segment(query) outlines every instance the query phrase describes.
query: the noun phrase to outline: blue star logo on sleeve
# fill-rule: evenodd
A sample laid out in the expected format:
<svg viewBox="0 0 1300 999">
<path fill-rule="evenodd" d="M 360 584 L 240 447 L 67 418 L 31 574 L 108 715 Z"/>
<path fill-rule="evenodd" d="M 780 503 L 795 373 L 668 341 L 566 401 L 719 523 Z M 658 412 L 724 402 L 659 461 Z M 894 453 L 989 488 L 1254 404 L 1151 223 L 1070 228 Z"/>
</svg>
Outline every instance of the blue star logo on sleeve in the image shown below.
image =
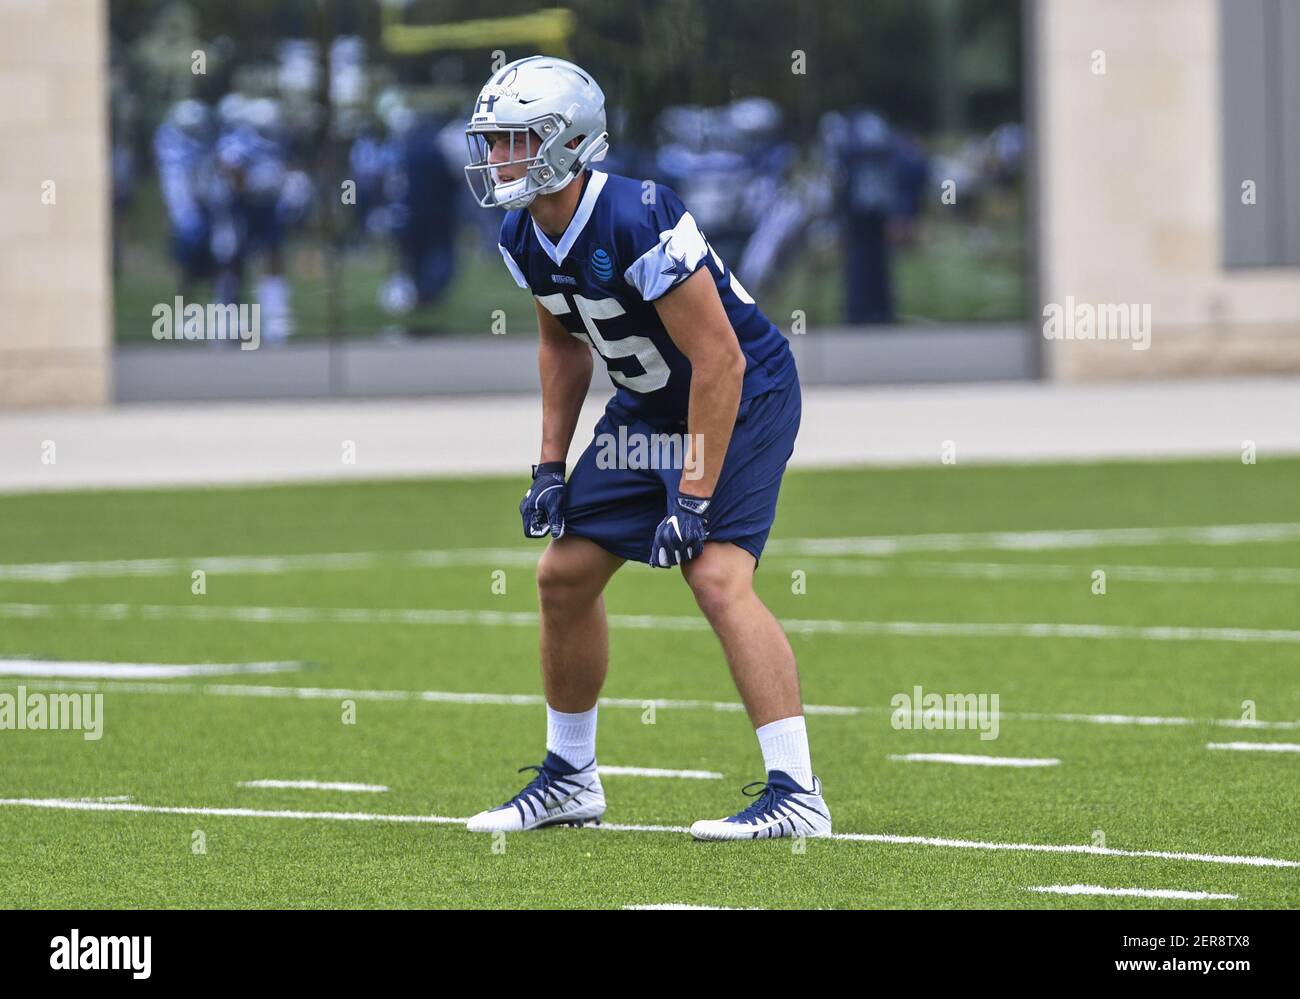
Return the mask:
<svg viewBox="0 0 1300 999">
<path fill-rule="evenodd" d="M 684 257 L 680 258 L 675 258 L 668 254 L 668 259 L 671 265 L 668 269 L 662 271 L 661 274 L 666 276 L 670 275 L 674 278 L 671 283 L 675 284 L 683 278 L 688 276 L 691 272 L 686 263 Z"/>
</svg>

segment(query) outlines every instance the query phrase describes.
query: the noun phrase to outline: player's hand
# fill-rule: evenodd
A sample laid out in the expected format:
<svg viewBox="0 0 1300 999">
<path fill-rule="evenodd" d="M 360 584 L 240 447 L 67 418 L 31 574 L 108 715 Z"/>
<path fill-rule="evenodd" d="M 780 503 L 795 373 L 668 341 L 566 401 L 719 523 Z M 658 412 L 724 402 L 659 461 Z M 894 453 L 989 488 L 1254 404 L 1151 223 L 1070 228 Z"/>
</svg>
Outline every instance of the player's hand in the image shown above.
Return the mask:
<svg viewBox="0 0 1300 999">
<path fill-rule="evenodd" d="M 652 567 L 671 567 L 699 556 L 709 533 L 707 514 L 711 499 L 680 494 L 671 505 L 669 512 L 657 528 L 649 561 Z"/>
<path fill-rule="evenodd" d="M 543 537 L 549 532 L 553 538 L 558 539 L 564 534 L 565 463 L 560 460 L 533 465 L 533 482 L 520 504 L 524 534 L 531 539 Z"/>
</svg>

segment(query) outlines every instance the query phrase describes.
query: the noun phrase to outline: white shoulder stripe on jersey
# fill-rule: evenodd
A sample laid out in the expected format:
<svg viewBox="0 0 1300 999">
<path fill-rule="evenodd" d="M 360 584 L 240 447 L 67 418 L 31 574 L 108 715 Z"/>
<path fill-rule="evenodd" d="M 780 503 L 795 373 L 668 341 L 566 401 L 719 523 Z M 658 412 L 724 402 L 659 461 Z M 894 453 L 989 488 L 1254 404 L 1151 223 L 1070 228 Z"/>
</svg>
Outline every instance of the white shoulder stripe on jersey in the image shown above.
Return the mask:
<svg viewBox="0 0 1300 999">
<path fill-rule="evenodd" d="M 708 246 L 693 217 L 689 212 L 685 212 L 672 230 L 661 231 L 658 244 L 647 251 L 624 271 L 625 280 L 639 291 L 644 301 L 651 301 L 661 296 L 677 281 L 680 273 L 680 263 L 684 262 L 688 273 L 693 273 L 708 252 Z"/>
<path fill-rule="evenodd" d="M 526 289 L 528 285 L 524 276 L 514 259 L 503 245 L 498 244 L 498 247 L 509 271 L 519 287 Z"/>
</svg>

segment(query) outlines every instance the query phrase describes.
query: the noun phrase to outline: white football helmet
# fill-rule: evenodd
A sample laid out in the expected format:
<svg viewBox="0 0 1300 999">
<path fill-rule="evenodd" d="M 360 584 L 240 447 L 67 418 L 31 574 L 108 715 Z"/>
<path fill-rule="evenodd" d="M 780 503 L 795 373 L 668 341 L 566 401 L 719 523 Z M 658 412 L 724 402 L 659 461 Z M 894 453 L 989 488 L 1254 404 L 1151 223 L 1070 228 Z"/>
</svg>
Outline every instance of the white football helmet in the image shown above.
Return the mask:
<svg viewBox="0 0 1300 999">
<path fill-rule="evenodd" d="M 465 131 L 471 158 L 464 170 L 473 196 L 481 207 L 526 208 L 537 195 L 560 191 L 591 163 L 603 160 L 609 146 L 603 92 L 590 75 L 576 65 L 558 58 L 536 55 L 514 61 L 497 72 L 481 90 Z M 488 134 L 497 133 L 509 144 L 509 159 L 489 164 Z M 523 175 L 507 182 L 501 179 L 498 170 L 506 166 L 523 166 Z M 530 155 L 529 133 L 540 139 L 540 147 Z"/>
</svg>

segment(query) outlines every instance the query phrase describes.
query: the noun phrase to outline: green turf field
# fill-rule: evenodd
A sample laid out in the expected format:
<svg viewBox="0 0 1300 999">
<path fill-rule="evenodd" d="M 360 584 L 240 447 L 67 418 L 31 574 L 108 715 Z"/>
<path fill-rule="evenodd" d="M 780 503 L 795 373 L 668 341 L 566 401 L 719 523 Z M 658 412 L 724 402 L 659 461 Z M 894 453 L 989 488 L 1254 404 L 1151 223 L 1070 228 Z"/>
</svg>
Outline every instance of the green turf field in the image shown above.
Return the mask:
<svg viewBox="0 0 1300 999">
<path fill-rule="evenodd" d="M 1208 744 L 1300 744 L 1300 461 L 1220 462 L 797 472 L 788 476 L 771 548 L 758 575 L 759 591 L 789 627 L 801 667 L 813 757 L 841 839 L 720 844 L 692 842 L 683 827 L 739 809 L 741 784 L 761 778 L 761 758 L 718 649 L 677 573 L 629 564 L 611 584 L 612 662 L 598 738 L 602 766 L 716 771 L 721 779 L 608 775 L 606 828 L 474 837 L 453 822 L 513 795 L 543 752 L 531 562 L 538 550 L 517 536 L 520 479 L 0 496 L 0 695 L 102 692 L 102 739 L 74 731 L 0 730 L 0 906 L 620 906 L 662 904 L 776 907 L 1300 907 L 1300 752 L 1209 749 Z M 999 696 L 998 738 L 984 741 L 975 730 L 902 730 L 891 725 L 891 697 L 922 690 Z M 13 675 L 16 660 L 165 664 L 287 662 L 285 671 L 156 679 L 58 679 Z M 1071 885 L 1213 893 L 1232 900 L 1031 892 Z M 1042 766 L 989 766 L 895 759 L 917 753 L 1060 761 Z M 351 782 L 388 787 L 370 792 L 240 786 L 256 780 Z M 206 594 L 191 592 L 194 569 L 206 571 Z M 1105 595 L 1093 593 L 1096 569 L 1107 571 Z"/>
</svg>

